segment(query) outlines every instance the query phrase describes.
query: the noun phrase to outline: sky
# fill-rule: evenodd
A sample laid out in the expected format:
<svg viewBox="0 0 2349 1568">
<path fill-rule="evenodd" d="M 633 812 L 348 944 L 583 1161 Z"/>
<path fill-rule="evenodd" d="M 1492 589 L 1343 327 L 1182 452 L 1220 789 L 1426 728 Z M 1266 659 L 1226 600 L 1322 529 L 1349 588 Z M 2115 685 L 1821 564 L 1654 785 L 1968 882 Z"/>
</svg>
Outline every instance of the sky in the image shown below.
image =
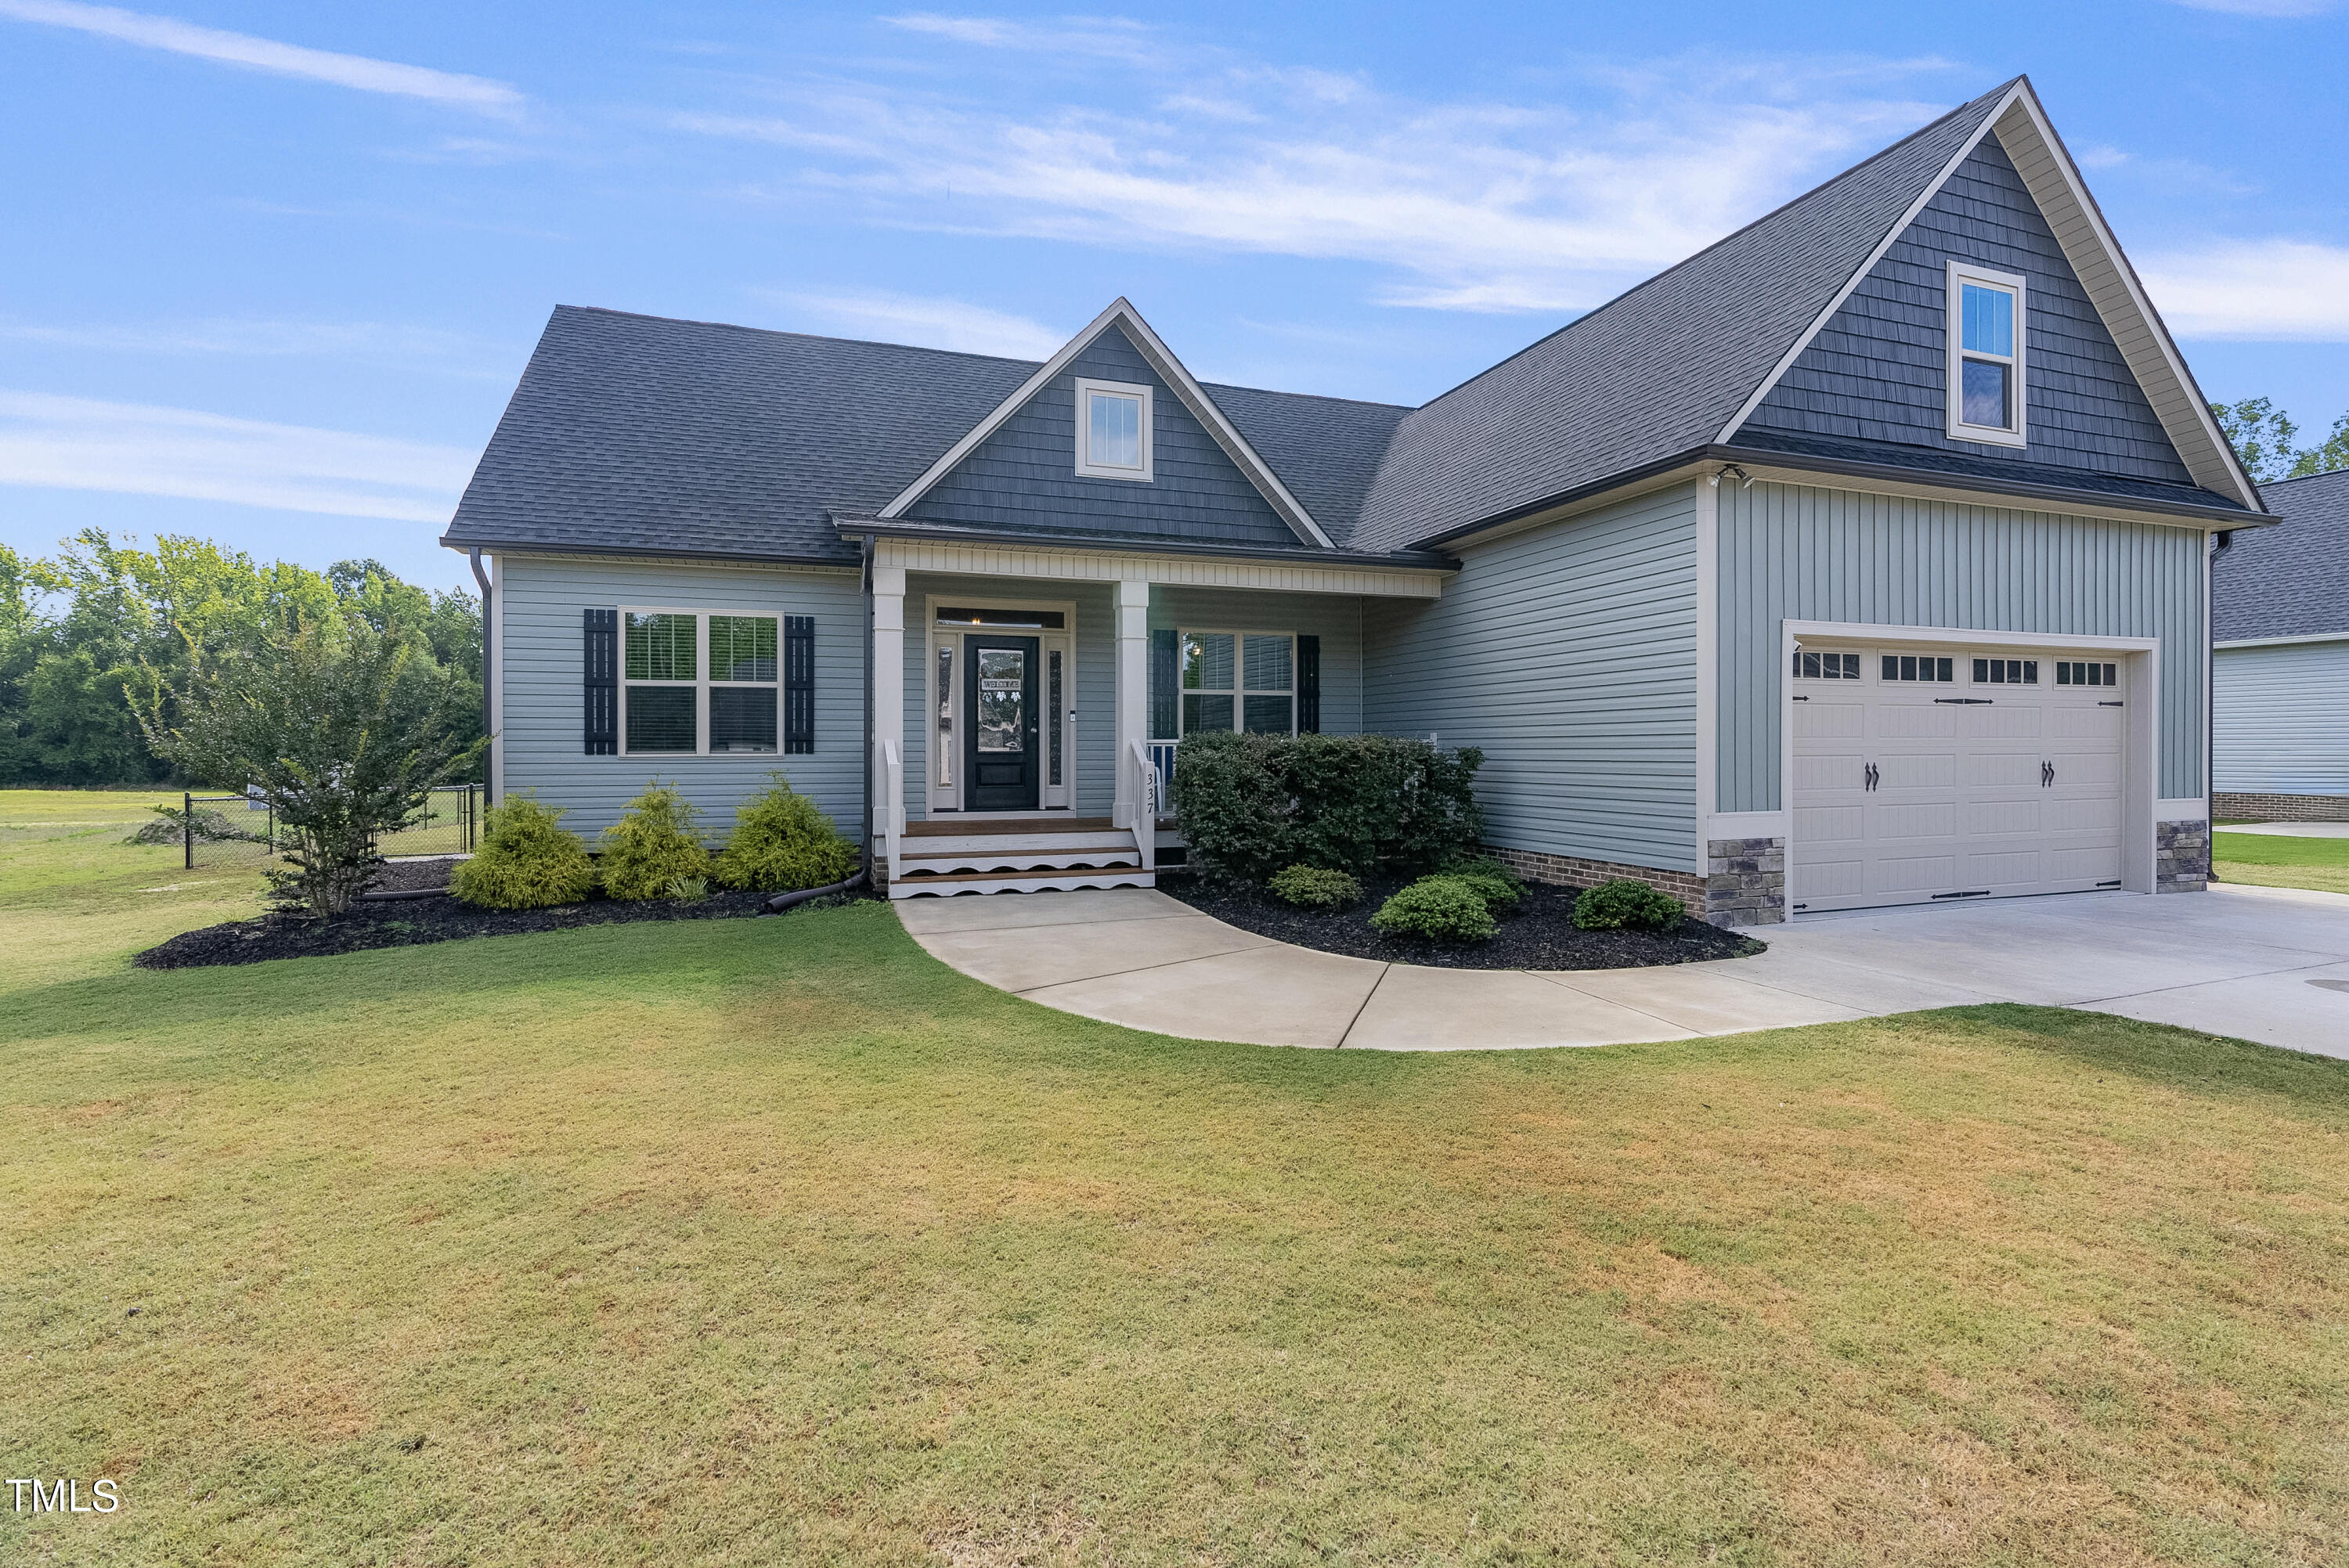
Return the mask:
<svg viewBox="0 0 2349 1568">
<path fill-rule="evenodd" d="M 158 10 L 53 0 L 0 2 L 0 542 L 32 555 L 89 526 L 119 539 L 180 532 L 317 567 L 364 555 L 436 588 L 471 583 L 465 560 L 435 543 L 553 305 L 569 304 L 1040 358 L 1123 294 L 1201 378 L 1414 405 L 1429 398 L 2010 76 L 2027 71 L 2210 397 L 2272 397 L 2314 438 L 2349 407 L 2349 0 L 2145 0 L 2145 4 L 1466 5 L 1208 4 L 1090 12 L 753 5 L 171 3 Z"/>
</svg>

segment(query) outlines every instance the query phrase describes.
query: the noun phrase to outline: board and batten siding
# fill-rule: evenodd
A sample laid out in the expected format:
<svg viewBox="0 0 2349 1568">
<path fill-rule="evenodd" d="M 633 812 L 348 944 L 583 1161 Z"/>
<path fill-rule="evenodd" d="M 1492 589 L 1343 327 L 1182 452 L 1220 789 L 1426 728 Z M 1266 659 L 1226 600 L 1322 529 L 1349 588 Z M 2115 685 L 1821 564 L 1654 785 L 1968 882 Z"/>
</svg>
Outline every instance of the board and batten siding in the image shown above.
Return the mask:
<svg viewBox="0 0 2349 1568">
<path fill-rule="evenodd" d="M 1798 620 L 2013 632 L 2023 642 L 2035 634 L 2152 637 L 2159 641 L 2161 695 L 2158 795 L 2172 799 L 2201 795 L 2205 536 L 2197 530 L 1801 486 L 1723 482 L 1719 488 L 1718 810 L 1728 813 L 1780 810 L 1783 623 Z"/>
<path fill-rule="evenodd" d="M 2223 793 L 2349 796 L 2349 635 L 2337 640 L 2260 647 L 2220 648 L 2216 655 L 2214 733 L 2216 789 Z"/>
<path fill-rule="evenodd" d="M 543 802 L 570 809 L 564 826 L 591 840 L 653 781 L 672 782 L 706 814 L 700 827 L 713 840 L 730 831 L 739 800 L 765 787 L 777 769 L 831 815 L 843 832 L 854 837 L 862 829 L 864 604 L 856 571 L 554 558 L 508 554 L 499 563 L 503 611 L 498 632 L 503 663 L 503 784 L 508 795 L 532 790 Z M 583 749 L 583 610 L 625 606 L 813 616 L 815 645 L 815 749 L 812 754 L 745 756 L 588 756 Z"/>
<path fill-rule="evenodd" d="M 1161 585 L 1154 588 L 1148 620 L 1152 629 L 1204 630 L 1311 634 L 1320 637 L 1321 734 L 1360 733 L 1363 726 L 1363 600 L 1353 596 L 1207 589 Z"/>
<path fill-rule="evenodd" d="M 1695 862 L 1697 513 L 1694 486 L 1680 485 L 1459 552 L 1464 567 L 1436 603 L 1367 602 L 1365 724 L 1372 731 L 1437 738 L 1444 747 L 1477 746 L 1486 757 L 1477 781 L 1491 844 L 1512 849 L 1683 872 L 1702 870 Z"/>
</svg>

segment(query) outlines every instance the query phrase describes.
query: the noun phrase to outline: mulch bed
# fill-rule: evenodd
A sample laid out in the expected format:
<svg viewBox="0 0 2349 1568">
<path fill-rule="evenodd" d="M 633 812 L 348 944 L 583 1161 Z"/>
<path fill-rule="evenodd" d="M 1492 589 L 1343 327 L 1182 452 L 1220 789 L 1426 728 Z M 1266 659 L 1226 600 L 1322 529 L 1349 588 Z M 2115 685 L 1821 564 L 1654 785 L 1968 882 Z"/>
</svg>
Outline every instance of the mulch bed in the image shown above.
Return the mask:
<svg viewBox="0 0 2349 1568">
<path fill-rule="evenodd" d="M 410 946 L 471 937 L 554 931 L 633 922 L 743 918 L 765 914 L 770 892 L 716 890 L 700 901 L 615 901 L 597 896 L 583 903 L 538 910 L 508 912 L 476 909 L 448 896 L 357 904 L 343 915 L 324 920 L 274 914 L 185 932 L 133 958 L 139 967 L 164 969 L 244 964 L 290 957 L 328 955 L 379 948 Z M 369 891 L 402 891 L 445 884 L 454 858 L 390 862 L 380 870 Z M 798 908 L 817 908 L 832 901 L 819 900 Z"/>
<path fill-rule="evenodd" d="M 1571 912 L 1578 891 L 1530 885 L 1514 914 L 1502 916 L 1497 934 L 1485 943 L 1457 944 L 1386 936 L 1368 923 L 1385 899 L 1406 883 L 1402 879 L 1364 882 L 1365 898 L 1350 909 L 1330 912 L 1299 910 L 1259 890 L 1216 882 L 1196 875 L 1171 875 L 1162 871 L 1156 885 L 1169 895 L 1231 925 L 1298 945 L 1344 955 L 1437 967 L 1558 970 L 1607 969 L 1671 965 L 1748 955 L 1765 951 L 1764 943 L 1688 918 L 1674 932 L 1585 931 L 1572 925 Z"/>
</svg>

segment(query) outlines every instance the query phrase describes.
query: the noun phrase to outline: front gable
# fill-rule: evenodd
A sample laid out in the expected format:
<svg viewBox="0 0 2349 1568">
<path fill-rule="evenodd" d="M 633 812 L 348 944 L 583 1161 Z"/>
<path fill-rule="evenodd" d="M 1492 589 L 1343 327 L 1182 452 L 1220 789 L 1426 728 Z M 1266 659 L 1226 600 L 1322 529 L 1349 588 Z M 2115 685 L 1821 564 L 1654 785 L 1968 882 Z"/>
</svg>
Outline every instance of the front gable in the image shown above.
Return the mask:
<svg viewBox="0 0 2349 1568">
<path fill-rule="evenodd" d="M 1746 421 L 1745 430 L 1888 448 L 1926 448 L 1949 455 L 2081 470 L 2181 487 L 2196 483 L 2029 190 L 1996 135 L 1984 137 L 1849 294 Z M 2028 446 L 2016 449 L 1956 439 L 1947 436 L 1946 267 L 1952 259 L 2026 278 Z"/>
<path fill-rule="evenodd" d="M 1048 529 L 1257 546 L 1294 547 L 1299 537 L 1118 324 L 1111 324 L 1088 343 L 901 512 L 908 520 L 996 529 Z M 1076 382 L 1081 379 L 1147 386 L 1153 389 L 1153 473 L 1149 482 L 1090 477 L 1076 472 Z"/>
</svg>

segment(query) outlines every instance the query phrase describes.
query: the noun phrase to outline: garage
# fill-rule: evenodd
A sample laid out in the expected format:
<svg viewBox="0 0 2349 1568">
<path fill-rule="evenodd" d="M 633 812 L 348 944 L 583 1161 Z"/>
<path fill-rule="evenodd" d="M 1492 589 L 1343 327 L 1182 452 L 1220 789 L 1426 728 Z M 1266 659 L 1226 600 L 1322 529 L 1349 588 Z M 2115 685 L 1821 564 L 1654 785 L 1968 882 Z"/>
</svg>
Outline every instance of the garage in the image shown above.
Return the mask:
<svg viewBox="0 0 2349 1568">
<path fill-rule="evenodd" d="M 2074 649 L 1805 643 L 1795 648 L 1789 681 L 1792 839 L 1788 869 L 1789 901 L 1795 913 L 2082 891 L 2123 886 L 2130 659 Z"/>
</svg>

